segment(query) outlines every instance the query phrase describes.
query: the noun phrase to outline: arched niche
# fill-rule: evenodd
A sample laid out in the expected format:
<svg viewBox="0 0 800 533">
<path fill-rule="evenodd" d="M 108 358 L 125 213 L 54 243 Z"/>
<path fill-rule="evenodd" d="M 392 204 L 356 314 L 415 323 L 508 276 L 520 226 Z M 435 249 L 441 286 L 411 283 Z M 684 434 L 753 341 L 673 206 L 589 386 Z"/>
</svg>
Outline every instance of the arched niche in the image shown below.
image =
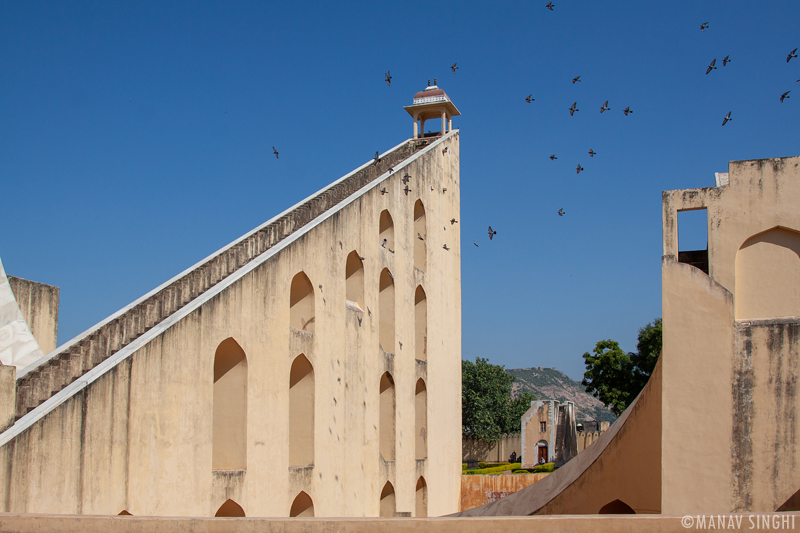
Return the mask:
<svg viewBox="0 0 800 533">
<path fill-rule="evenodd" d="M 421 361 L 427 361 L 427 303 L 426 294 L 422 286 L 417 286 L 415 293 L 415 358 Z"/>
<path fill-rule="evenodd" d="M 212 465 L 212 470 L 246 470 L 247 440 L 247 360 L 244 350 L 232 337 L 221 342 L 215 353 L 213 373 L 213 416 Z"/>
<path fill-rule="evenodd" d="M 622 501 L 617 499 L 605 505 L 599 510 L 598 514 L 636 514 L 634 510 L 628 505 Z"/>
<path fill-rule="evenodd" d="M 363 312 L 364 306 L 364 270 L 363 263 L 359 255 L 356 251 L 352 251 L 347 257 L 346 262 L 346 307 Z"/>
<path fill-rule="evenodd" d="M 746 240 L 737 252 L 735 266 L 735 312 L 737 320 L 748 319 L 763 319 L 800 316 L 800 233 L 779 226 L 753 236 Z"/>
<path fill-rule="evenodd" d="M 380 379 L 380 394 L 379 409 L 380 413 L 379 424 L 379 446 L 381 455 L 385 461 L 391 461 L 395 459 L 395 385 L 392 377 L 389 372 L 385 372 Z"/>
<path fill-rule="evenodd" d="M 232 499 L 228 499 L 222 504 L 216 513 L 214 517 L 246 517 L 245 513 L 242 507 Z"/>
<path fill-rule="evenodd" d="M 294 328 L 310 332 L 315 332 L 315 299 L 313 286 L 309 279 L 304 272 L 300 272 L 293 277 L 290 290 L 290 326 Z"/>
<path fill-rule="evenodd" d="M 422 271 L 426 270 L 426 245 L 427 241 L 426 224 L 426 218 L 425 209 L 419 198 L 414 205 L 414 266 Z"/>
<path fill-rule="evenodd" d="M 311 497 L 306 492 L 302 491 L 295 497 L 290 509 L 290 517 L 314 517 L 314 506 Z"/>
<path fill-rule="evenodd" d="M 394 227 L 393 220 L 388 210 L 384 210 L 380 213 L 379 222 L 379 241 L 381 246 L 390 250 L 395 250 L 394 235 Z"/>
<path fill-rule="evenodd" d="M 415 451 L 416 459 L 423 459 L 427 458 L 427 389 L 424 381 L 421 377 L 416 383 L 415 396 Z"/>
<path fill-rule="evenodd" d="M 415 499 L 415 517 L 419 518 L 423 517 L 427 517 L 427 485 L 424 477 L 420 476 L 418 479 L 416 486 Z"/>
<path fill-rule="evenodd" d="M 315 415 L 314 411 L 315 393 L 315 380 L 313 367 L 306 357 L 302 354 L 295 358 L 291 367 L 289 385 L 289 466 L 308 466 L 314 464 L 314 431 Z"/>
<path fill-rule="evenodd" d="M 379 284 L 379 341 L 381 346 L 385 352 L 395 353 L 395 289 L 393 277 L 388 268 L 384 268 L 380 275 Z"/>
<path fill-rule="evenodd" d="M 122 511 L 117 514 L 120 516 L 132 516 L 132 513 L 128 512 L 127 510 L 123 509 Z"/>
<path fill-rule="evenodd" d="M 388 480 L 382 490 L 380 497 L 380 517 L 394 517 L 396 512 L 395 495 L 393 486 Z"/>
</svg>

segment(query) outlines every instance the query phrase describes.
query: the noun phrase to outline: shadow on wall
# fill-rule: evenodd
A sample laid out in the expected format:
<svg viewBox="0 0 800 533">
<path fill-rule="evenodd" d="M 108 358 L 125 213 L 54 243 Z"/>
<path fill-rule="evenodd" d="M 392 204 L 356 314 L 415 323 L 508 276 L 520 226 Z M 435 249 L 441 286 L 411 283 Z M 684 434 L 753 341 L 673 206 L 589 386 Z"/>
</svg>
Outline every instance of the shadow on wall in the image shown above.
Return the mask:
<svg viewBox="0 0 800 533">
<path fill-rule="evenodd" d="M 735 311 L 737 320 L 746 319 L 780 318 L 800 315 L 800 233 L 778 226 L 753 236 L 746 240 L 737 252 L 735 266 Z"/>
</svg>

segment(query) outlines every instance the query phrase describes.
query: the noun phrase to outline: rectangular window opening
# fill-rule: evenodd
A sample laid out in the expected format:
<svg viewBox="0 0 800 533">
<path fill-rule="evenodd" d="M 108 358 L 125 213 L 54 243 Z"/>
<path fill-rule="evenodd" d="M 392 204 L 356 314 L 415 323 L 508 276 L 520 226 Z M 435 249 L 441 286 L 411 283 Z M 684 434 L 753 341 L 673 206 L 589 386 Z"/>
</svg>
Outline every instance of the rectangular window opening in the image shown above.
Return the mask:
<svg viewBox="0 0 800 533">
<path fill-rule="evenodd" d="M 707 208 L 678 211 L 678 261 L 695 267 L 709 275 L 708 234 L 708 223 Z"/>
</svg>

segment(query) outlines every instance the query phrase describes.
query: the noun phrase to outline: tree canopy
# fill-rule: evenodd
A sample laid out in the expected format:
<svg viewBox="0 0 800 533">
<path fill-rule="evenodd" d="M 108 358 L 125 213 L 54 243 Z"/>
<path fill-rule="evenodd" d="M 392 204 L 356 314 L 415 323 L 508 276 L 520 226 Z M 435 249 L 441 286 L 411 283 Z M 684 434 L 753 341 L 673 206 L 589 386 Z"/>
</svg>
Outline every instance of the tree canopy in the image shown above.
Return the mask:
<svg viewBox="0 0 800 533">
<path fill-rule="evenodd" d="M 493 365 L 483 358 L 476 358 L 474 362 L 462 359 L 462 436 L 475 438 L 485 442 L 493 442 L 500 439 L 504 434 L 519 433 L 521 429 L 521 418 L 535 398 L 531 393 L 523 393 L 516 399 L 512 399 L 511 393 L 514 376 L 507 373 L 502 365 Z"/>
<path fill-rule="evenodd" d="M 618 416 L 630 405 L 646 384 L 656 365 L 662 346 L 662 319 L 657 317 L 652 323 L 640 328 L 638 336 L 637 352 L 625 353 L 617 342 L 609 339 L 599 341 L 591 354 L 587 352 L 583 354 L 587 370 L 581 383 L 585 388 Z"/>
</svg>

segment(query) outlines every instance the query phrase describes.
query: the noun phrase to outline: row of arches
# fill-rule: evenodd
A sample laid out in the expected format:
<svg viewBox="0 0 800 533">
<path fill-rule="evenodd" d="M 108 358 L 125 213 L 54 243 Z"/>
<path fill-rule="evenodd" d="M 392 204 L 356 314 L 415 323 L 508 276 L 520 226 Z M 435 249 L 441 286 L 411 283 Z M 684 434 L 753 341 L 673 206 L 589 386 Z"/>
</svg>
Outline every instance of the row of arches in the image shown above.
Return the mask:
<svg viewBox="0 0 800 533">
<path fill-rule="evenodd" d="M 425 272 L 427 264 L 427 247 L 426 212 L 423 204 L 419 198 L 414 204 L 413 213 L 413 220 L 414 260 L 414 267 Z M 390 250 L 395 250 L 394 227 L 393 220 L 388 210 L 384 210 L 380 213 L 379 220 L 379 240 L 381 246 Z"/>
<path fill-rule="evenodd" d="M 387 267 L 380 272 L 378 301 L 379 343 L 383 350 L 390 353 L 395 353 L 395 291 L 394 277 Z M 293 278 L 290 293 L 290 327 L 314 333 L 315 328 L 314 293 L 313 285 L 304 272 L 300 272 Z M 346 263 L 346 306 L 361 312 L 364 308 L 364 273 L 363 262 L 354 250 L 348 255 Z M 421 285 L 415 289 L 414 303 L 415 323 L 415 358 L 422 361 L 427 361 L 427 296 Z"/>
<path fill-rule="evenodd" d="M 396 408 L 395 385 L 393 377 L 389 372 L 385 372 L 380 378 L 379 435 L 379 448 L 381 456 L 385 461 L 395 461 L 396 423 Z M 427 459 L 427 389 L 424 379 L 418 378 L 415 388 L 415 459 Z"/>
<path fill-rule="evenodd" d="M 245 470 L 247 466 L 247 359 L 243 349 L 232 337 L 221 342 L 216 351 L 214 363 L 213 406 L 212 470 Z M 315 377 L 313 365 L 304 354 L 300 354 L 292 362 L 289 379 L 289 465 L 293 467 L 314 465 L 315 403 Z M 380 376 L 379 389 L 379 451 L 385 461 L 395 461 L 396 423 L 396 396 L 394 379 L 389 371 Z M 424 380 L 420 377 L 415 384 L 415 459 L 427 458 L 427 388 Z"/>
<path fill-rule="evenodd" d="M 315 517 L 313 500 L 305 491 L 301 491 L 291 503 L 289 517 Z M 379 505 L 379 517 L 394 517 L 396 513 L 396 504 L 394 487 L 391 482 L 387 481 L 381 491 Z M 415 517 L 427 517 L 427 484 L 424 477 L 420 476 L 417 481 L 415 489 Z M 246 517 L 245 511 L 239 504 L 231 499 L 227 499 L 215 513 L 215 517 Z M 123 510 L 119 515 L 131 515 L 127 511 Z"/>
<path fill-rule="evenodd" d="M 394 517 L 396 514 L 396 504 L 394 487 L 390 481 L 386 481 L 380 495 L 379 517 Z M 417 481 L 415 489 L 415 516 L 419 518 L 422 517 L 427 517 L 427 484 L 424 477 L 420 476 Z"/>
</svg>

